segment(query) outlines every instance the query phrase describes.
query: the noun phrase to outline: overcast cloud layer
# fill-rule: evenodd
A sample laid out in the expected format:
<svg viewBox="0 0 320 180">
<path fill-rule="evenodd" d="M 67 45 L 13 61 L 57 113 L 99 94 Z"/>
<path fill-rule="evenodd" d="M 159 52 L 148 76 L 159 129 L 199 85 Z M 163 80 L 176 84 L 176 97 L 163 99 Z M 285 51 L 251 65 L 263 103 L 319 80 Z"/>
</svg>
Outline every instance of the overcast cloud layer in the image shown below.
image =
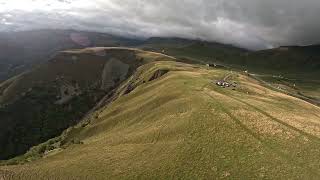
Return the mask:
<svg viewBox="0 0 320 180">
<path fill-rule="evenodd" d="M 303 45 L 320 43 L 320 0 L 89 0 L 0 0 L 0 31 L 11 31 L 50 28 L 67 29 L 74 29 L 105 32 L 121 35 L 139 37 L 163 36 L 188 38 L 208 40 L 231 44 L 252 49 L 262 49 L 282 45 Z"/>
</svg>

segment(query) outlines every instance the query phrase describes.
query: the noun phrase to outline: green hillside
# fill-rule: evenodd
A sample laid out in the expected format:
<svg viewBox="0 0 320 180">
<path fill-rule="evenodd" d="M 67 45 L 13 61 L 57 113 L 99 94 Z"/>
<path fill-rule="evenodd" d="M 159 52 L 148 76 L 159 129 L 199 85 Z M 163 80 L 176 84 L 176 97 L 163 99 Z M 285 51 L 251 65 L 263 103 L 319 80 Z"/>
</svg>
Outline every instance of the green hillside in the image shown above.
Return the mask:
<svg viewBox="0 0 320 180">
<path fill-rule="evenodd" d="M 305 72 L 312 73 L 319 73 L 320 67 L 320 46 L 313 45 L 315 46 L 306 46 L 302 47 L 296 46 L 281 47 L 274 49 L 260 51 L 247 54 L 243 65 L 248 65 L 253 68 L 273 70 L 271 71 L 275 72 L 279 72 L 279 71 L 283 72 L 298 73 L 298 74 L 302 72 L 307 73 Z"/>
<path fill-rule="evenodd" d="M 71 50 L 62 52 L 56 56 L 47 63 L 30 71 L 8 80 L 0 85 L 0 151 L 0 159 L 8 159 L 25 153 L 31 147 L 47 140 L 61 134 L 63 130 L 76 124 L 82 118 L 105 96 L 112 93 L 114 89 L 131 75 L 137 67 L 149 61 L 158 60 L 163 59 L 159 55 L 138 50 L 132 50 L 121 48 L 90 48 L 81 50 Z"/>
<path fill-rule="evenodd" d="M 152 53 L 143 53 L 144 59 L 156 56 L 161 57 L 161 61 L 151 62 L 142 66 L 119 87 L 112 96 L 106 97 L 97 109 L 76 126 L 68 129 L 60 136 L 34 148 L 25 155 L 10 161 L 6 164 L 23 163 L 15 165 L 0 167 L 0 178 L 25 179 L 206 179 L 210 177 L 214 179 L 320 179 L 320 161 L 316 158 L 320 156 L 320 108 L 302 100 L 271 89 L 260 82 L 241 72 L 175 62 L 171 58 Z M 217 86 L 216 81 L 225 80 L 236 86 L 226 87 Z"/>
<path fill-rule="evenodd" d="M 320 46 L 315 45 L 311 46 L 301 46 L 281 47 L 274 49 L 255 52 L 247 54 L 245 65 L 247 64 L 249 71 L 257 78 L 266 82 L 270 85 L 279 90 L 285 92 L 313 103 L 314 104 L 320 105 Z"/>
</svg>

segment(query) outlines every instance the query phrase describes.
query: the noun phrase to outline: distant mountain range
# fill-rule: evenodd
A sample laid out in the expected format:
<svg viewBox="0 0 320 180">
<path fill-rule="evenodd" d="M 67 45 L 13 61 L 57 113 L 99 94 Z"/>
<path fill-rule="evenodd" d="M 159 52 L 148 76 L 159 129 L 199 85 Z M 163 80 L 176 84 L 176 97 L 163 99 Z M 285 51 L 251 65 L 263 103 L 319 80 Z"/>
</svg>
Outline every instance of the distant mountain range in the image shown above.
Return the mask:
<svg viewBox="0 0 320 180">
<path fill-rule="evenodd" d="M 238 67 L 244 69 L 268 71 L 272 71 L 297 72 L 320 72 L 320 45 L 300 46 L 290 46 L 258 51 L 251 51 L 230 45 L 211 42 L 193 40 L 189 40 L 177 38 L 150 38 L 143 43 L 140 47 L 149 50 L 163 51 L 167 54 L 173 55 L 181 58 L 194 60 L 197 61 L 202 60 L 202 63 L 220 63 L 226 65 Z"/>
<path fill-rule="evenodd" d="M 136 44 L 137 40 L 119 37 L 107 34 L 91 32 L 85 32 L 70 30 L 36 30 L 32 31 L 12 32 L 0 32 L 0 81 L 1 81 L 27 70 L 36 65 L 46 62 L 57 53 L 62 50 L 87 47 L 102 46 L 128 46 Z"/>
<path fill-rule="evenodd" d="M 320 67 L 320 63 L 319 45 L 305 46 L 301 47 L 295 46 L 280 47 L 274 49 L 258 51 L 251 51 L 225 44 L 195 40 L 191 40 L 179 38 L 165 38 L 155 37 L 144 40 L 126 38 L 103 33 L 89 32 L 84 32 L 72 30 L 33 30 L 35 31 L 13 32 L 0 32 L 0 82 L 40 64 L 46 62 L 57 53 L 62 50 L 78 48 L 93 47 L 127 46 L 142 48 L 146 50 L 152 50 L 162 52 L 166 54 L 174 55 L 185 59 L 199 61 L 203 63 L 208 62 L 218 62 L 224 64 L 237 66 L 246 69 L 256 69 L 263 68 L 280 70 L 301 71 L 317 71 Z"/>
</svg>

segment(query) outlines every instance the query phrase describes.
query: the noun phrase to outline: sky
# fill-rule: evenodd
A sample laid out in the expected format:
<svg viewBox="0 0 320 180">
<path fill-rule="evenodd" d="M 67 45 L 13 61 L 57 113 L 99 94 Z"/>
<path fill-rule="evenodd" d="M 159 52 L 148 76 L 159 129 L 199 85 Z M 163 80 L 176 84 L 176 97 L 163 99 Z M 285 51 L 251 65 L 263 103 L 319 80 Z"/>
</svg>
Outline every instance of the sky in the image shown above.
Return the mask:
<svg viewBox="0 0 320 180">
<path fill-rule="evenodd" d="M 320 43 L 320 0 L 9 0 L 0 0 L 0 31 L 17 31 L 37 29 L 69 29 L 104 32 L 123 36 L 144 38 L 153 37 L 177 37 L 219 42 L 238 46 L 250 49 L 263 49 L 275 47 L 282 45 L 307 45 Z"/>
</svg>

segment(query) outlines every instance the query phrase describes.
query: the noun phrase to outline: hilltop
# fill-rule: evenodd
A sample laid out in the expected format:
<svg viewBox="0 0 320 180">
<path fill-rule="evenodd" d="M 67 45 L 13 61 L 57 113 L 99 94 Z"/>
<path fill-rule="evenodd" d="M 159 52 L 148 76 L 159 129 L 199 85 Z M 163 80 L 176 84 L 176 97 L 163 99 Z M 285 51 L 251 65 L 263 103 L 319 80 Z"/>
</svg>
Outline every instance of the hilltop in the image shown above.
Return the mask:
<svg viewBox="0 0 320 180">
<path fill-rule="evenodd" d="M 70 128 L 59 136 L 33 148 L 25 155 L 5 163 L 17 165 L 0 167 L 0 173 L 5 178 L 44 179 L 48 178 L 63 179 L 87 179 L 88 177 L 98 179 L 114 178 L 123 179 L 198 179 L 209 177 L 235 179 L 318 179 L 320 175 L 320 164 L 316 157 L 320 157 L 320 108 L 307 102 L 275 90 L 245 73 L 224 68 L 213 68 L 202 65 L 177 62 L 175 58 L 155 53 L 130 49 L 129 51 L 145 61 L 125 80 L 120 84 L 110 96 L 105 96 L 90 116 L 86 116 L 75 126 Z M 217 86 L 217 82 L 222 80 L 235 85 L 231 87 Z M 88 50 L 72 51 L 66 53 L 82 53 Z"/>
</svg>

